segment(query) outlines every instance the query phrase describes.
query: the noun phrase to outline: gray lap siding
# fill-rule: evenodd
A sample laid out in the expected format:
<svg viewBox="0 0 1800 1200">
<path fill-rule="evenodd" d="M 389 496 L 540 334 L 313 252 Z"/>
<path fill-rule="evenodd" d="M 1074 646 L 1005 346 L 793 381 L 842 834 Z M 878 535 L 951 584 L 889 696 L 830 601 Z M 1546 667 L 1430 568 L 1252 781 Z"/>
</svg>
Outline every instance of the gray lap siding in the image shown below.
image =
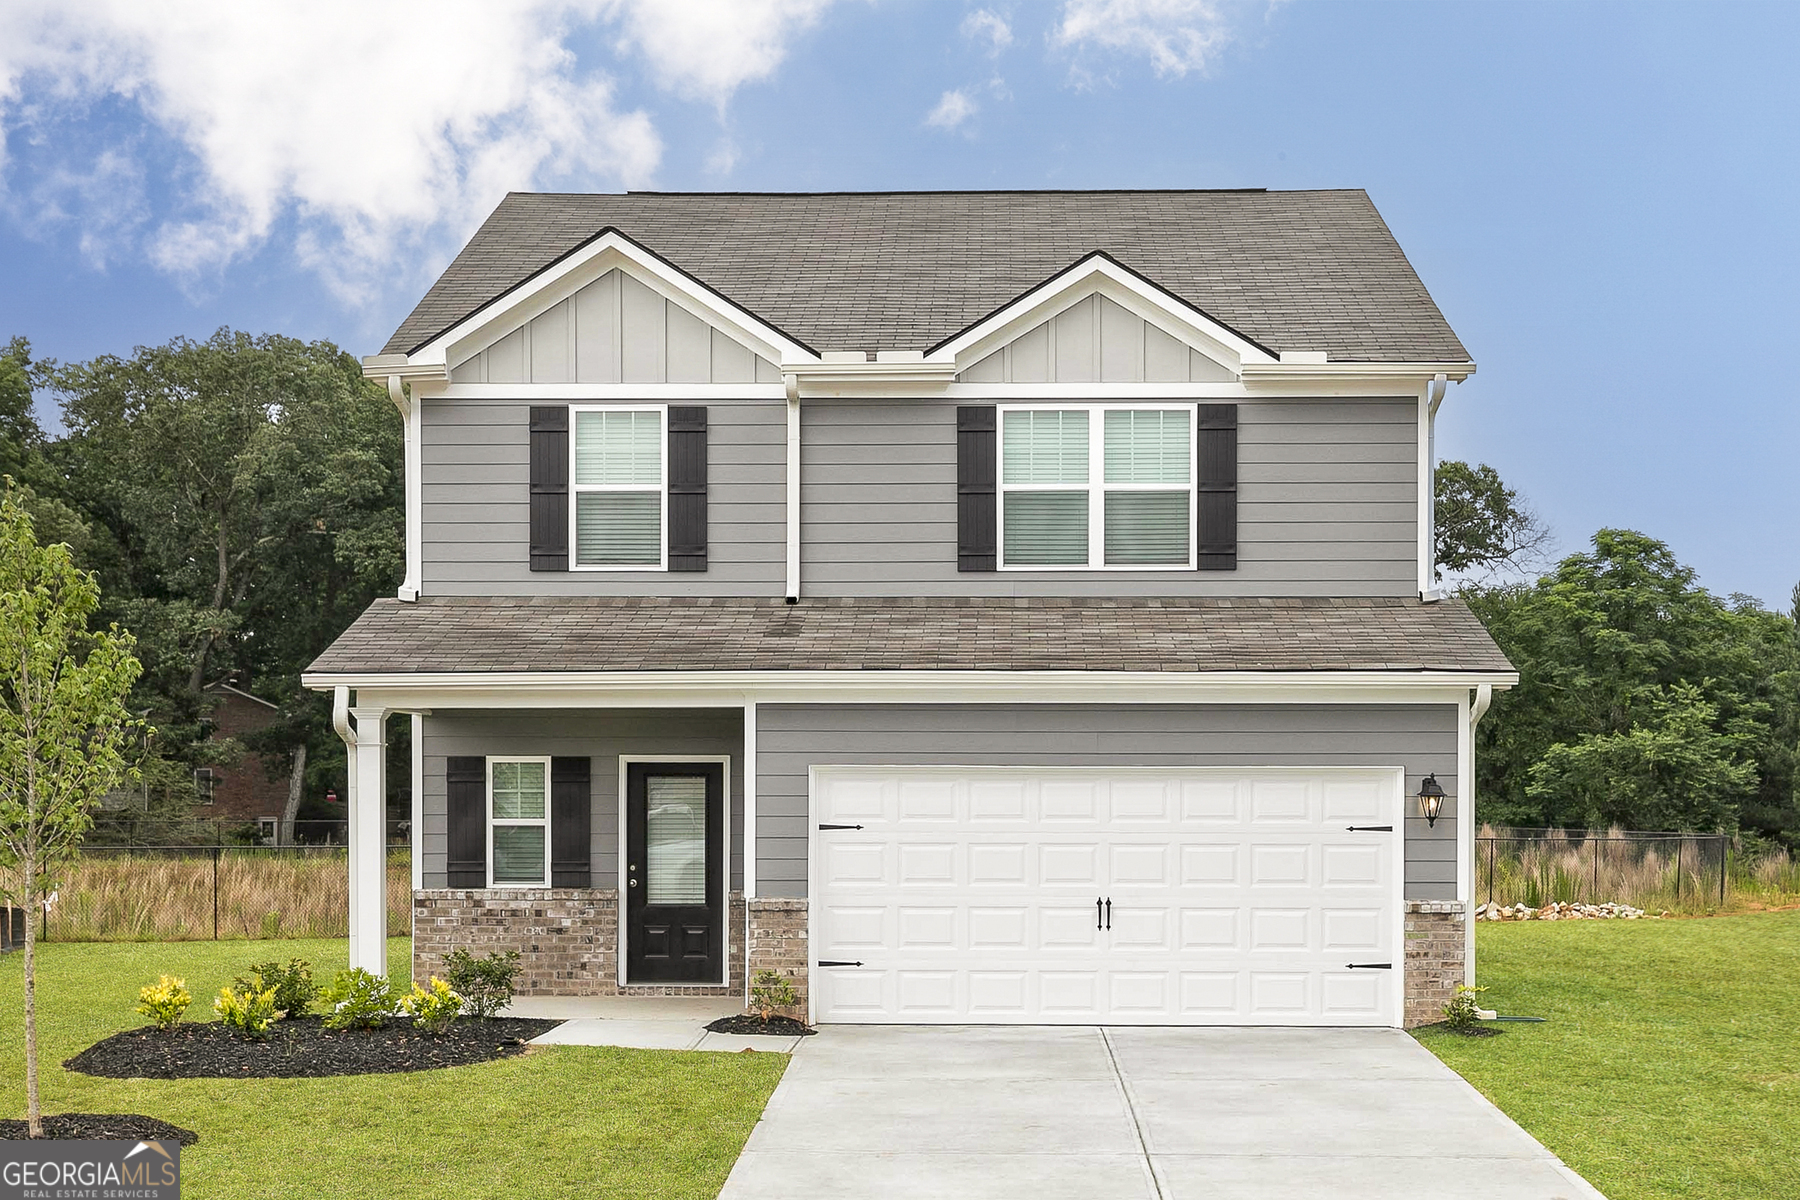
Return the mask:
<svg viewBox="0 0 1800 1200">
<path fill-rule="evenodd" d="M 763 897 L 804 897 L 807 889 L 809 768 L 831 764 L 914 766 L 1403 766 L 1410 796 L 1427 773 L 1434 773 L 1449 795 L 1435 827 L 1428 827 L 1408 802 L 1405 835 L 1405 895 L 1410 900 L 1447 900 L 1456 898 L 1457 822 L 1463 818 L 1457 795 L 1458 710 L 1454 705 L 1122 705 L 758 705 L 757 892 Z"/>
<path fill-rule="evenodd" d="M 956 402 L 937 400 L 807 401 L 802 407 L 802 588 L 805 595 L 1171 596 L 1175 595 L 1396 596 L 1417 594 L 1418 407 L 1412 398 L 1247 400 L 1239 402 L 1238 564 L 1235 571 L 957 571 Z"/>
<path fill-rule="evenodd" d="M 1162 595 L 1399 596 L 1417 593 L 1417 401 L 1410 398 L 1250 399 L 1239 402 L 1238 566 L 1232 571 L 958 572 L 955 400 L 809 400 L 802 406 L 801 585 L 807 596 L 1157 596 Z M 786 587 L 786 407 L 778 400 L 691 398 L 708 409 L 709 515 L 707 569 L 703 572 L 529 571 L 529 388 L 522 384 L 518 399 L 427 399 L 422 410 L 422 583 L 426 595 L 661 595 L 780 596 Z"/>
<path fill-rule="evenodd" d="M 592 888 L 615 888 L 618 882 L 619 756 L 729 755 L 731 759 L 729 832 L 731 890 L 741 889 L 744 779 L 741 709 L 717 709 L 486 711 L 445 711 L 423 718 L 421 867 L 425 889 L 445 888 L 447 826 L 445 760 L 451 756 L 591 756 L 591 839 Z"/>
</svg>

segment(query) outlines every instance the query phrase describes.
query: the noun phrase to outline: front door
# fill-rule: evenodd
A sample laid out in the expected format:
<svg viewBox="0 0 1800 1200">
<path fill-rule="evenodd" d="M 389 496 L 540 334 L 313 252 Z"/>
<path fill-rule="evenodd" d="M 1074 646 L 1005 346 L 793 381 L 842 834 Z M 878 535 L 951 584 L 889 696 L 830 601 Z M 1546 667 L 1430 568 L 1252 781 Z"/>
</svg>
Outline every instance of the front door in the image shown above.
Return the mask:
<svg viewBox="0 0 1800 1200">
<path fill-rule="evenodd" d="M 628 984 L 674 983 L 721 984 L 725 913 L 721 870 L 724 841 L 724 767 L 717 763 L 631 763 L 627 765 L 625 885 L 627 934 L 626 980 Z"/>
</svg>

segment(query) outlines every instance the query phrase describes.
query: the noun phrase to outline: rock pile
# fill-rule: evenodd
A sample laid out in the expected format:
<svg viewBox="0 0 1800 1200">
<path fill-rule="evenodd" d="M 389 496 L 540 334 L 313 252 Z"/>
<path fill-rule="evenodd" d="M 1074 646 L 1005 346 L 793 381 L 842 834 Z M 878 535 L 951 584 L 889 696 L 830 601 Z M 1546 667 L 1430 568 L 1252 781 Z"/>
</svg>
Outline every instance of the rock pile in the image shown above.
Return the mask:
<svg viewBox="0 0 1800 1200">
<path fill-rule="evenodd" d="M 1476 919 L 1492 921 L 1612 919 L 1645 919 L 1648 915 L 1644 910 L 1618 903 L 1588 904 L 1555 902 L 1536 909 L 1523 904 L 1503 906 L 1491 902 L 1476 909 Z"/>
</svg>

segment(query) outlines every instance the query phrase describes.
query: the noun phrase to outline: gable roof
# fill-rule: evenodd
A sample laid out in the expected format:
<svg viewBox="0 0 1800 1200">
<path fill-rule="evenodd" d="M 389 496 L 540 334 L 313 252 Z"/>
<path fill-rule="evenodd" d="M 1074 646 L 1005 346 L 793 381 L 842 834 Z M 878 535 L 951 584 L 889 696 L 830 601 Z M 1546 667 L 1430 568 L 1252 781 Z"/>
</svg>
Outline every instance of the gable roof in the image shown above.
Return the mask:
<svg viewBox="0 0 1800 1200">
<path fill-rule="evenodd" d="M 1512 672 L 1510 664 L 1466 605 L 1454 598 L 1431 604 L 1408 598 L 1147 599 L 837 598 L 788 604 L 779 598 L 437 597 L 411 602 L 380 598 L 306 670 L 307 686 L 325 686 L 338 677 L 368 674 L 620 671 L 1129 671 L 1152 672 L 1269 671 Z"/>
<path fill-rule="evenodd" d="M 385 345 L 383 353 L 410 353 L 608 230 L 621 233 L 813 350 L 929 351 L 1090 255 L 1102 252 L 1246 338 L 1274 350 L 1325 351 L 1332 362 L 1466 362 L 1471 360 L 1364 191 L 1230 191 L 508 194 Z"/>
</svg>

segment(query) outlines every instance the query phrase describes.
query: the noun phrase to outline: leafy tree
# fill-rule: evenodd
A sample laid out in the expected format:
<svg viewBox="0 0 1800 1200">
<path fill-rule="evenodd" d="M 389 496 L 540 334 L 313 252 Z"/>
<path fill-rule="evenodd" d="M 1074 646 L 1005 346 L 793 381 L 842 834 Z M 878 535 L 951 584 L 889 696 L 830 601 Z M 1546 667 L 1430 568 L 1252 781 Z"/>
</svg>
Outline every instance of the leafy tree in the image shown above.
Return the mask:
<svg viewBox="0 0 1800 1200">
<path fill-rule="evenodd" d="M 1435 560 L 1440 579 L 1443 572 L 1486 574 L 1533 571 L 1540 567 L 1553 537 L 1548 526 L 1522 502 L 1515 490 L 1507 487 L 1492 466 L 1451 460 L 1440 463 L 1434 473 Z"/>
<path fill-rule="evenodd" d="M 39 1091 L 35 983 L 36 924 L 30 917 L 57 883 L 57 870 L 77 854 L 94 805 L 127 771 L 124 752 L 137 725 L 124 702 L 138 672 L 131 636 L 114 628 L 91 634 L 87 625 L 99 602 L 95 577 L 76 568 L 66 545 L 39 545 L 21 495 L 10 483 L 0 506 L 0 894 L 27 911 L 23 969 L 28 1127 L 31 1137 L 43 1137 Z"/>
<path fill-rule="evenodd" d="M 1727 603 L 1705 591 L 1665 544 L 1637 532 L 1608 529 L 1595 533 L 1591 551 L 1570 556 L 1534 584 L 1466 590 L 1464 596 L 1520 672 L 1520 685 L 1499 695 L 1477 734 L 1477 774 L 1482 818 L 1517 825 L 1554 825 L 1586 821 L 1594 810 L 1639 829 L 1670 821 L 1683 829 L 1742 823 L 1777 833 L 1764 819 L 1792 812 L 1795 778 L 1793 729 L 1800 718 L 1800 652 L 1792 619 L 1747 602 Z M 1650 759 L 1665 754 L 1674 736 L 1695 737 L 1698 720 L 1711 732 L 1703 744 L 1712 769 L 1690 761 L 1680 768 L 1686 799 L 1673 795 L 1674 767 L 1660 767 L 1661 791 L 1646 782 Z M 1637 781 L 1619 791 L 1642 799 L 1639 808 L 1599 805 L 1592 798 L 1598 762 L 1620 767 L 1637 754 Z M 1755 768 L 1748 776 L 1727 769 L 1747 763 Z"/>
<path fill-rule="evenodd" d="M 327 701 L 299 688 L 299 672 L 377 596 L 392 589 L 403 563 L 400 424 L 382 389 L 363 378 L 358 363 L 331 344 L 221 330 L 203 342 L 185 339 L 58 369 L 50 382 L 60 393 L 69 436 L 53 449 L 92 526 L 108 532 L 106 552 L 97 555 L 111 615 L 137 631 L 144 672 L 135 698 L 163 731 L 161 750 L 192 768 L 218 749 L 205 741 L 203 685 L 234 668 L 247 673 L 254 691 L 280 706 L 281 721 L 253 740 L 253 749 L 288 759 L 291 796 L 342 782 L 343 751 L 330 732 Z"/>
<path fill-rule="evenodd" d="M 1718 732 L 1719 712 L 1693 684 L 1679 684 L 1645 694 L 1639 719 L 1628 731 L 1582 735 L 1575 743 L 1554 743 L 1530 770 L 1526 794 L 1547 804 L 1549 824 L 1604 828 L 1615 825 L 1654 829 L 1725 831 L 1737 826 L 1738 810 L 1758 779 L 1755 764 L 1745 758 L 1750 736 L 1744 732 Z"/>
</svg>

